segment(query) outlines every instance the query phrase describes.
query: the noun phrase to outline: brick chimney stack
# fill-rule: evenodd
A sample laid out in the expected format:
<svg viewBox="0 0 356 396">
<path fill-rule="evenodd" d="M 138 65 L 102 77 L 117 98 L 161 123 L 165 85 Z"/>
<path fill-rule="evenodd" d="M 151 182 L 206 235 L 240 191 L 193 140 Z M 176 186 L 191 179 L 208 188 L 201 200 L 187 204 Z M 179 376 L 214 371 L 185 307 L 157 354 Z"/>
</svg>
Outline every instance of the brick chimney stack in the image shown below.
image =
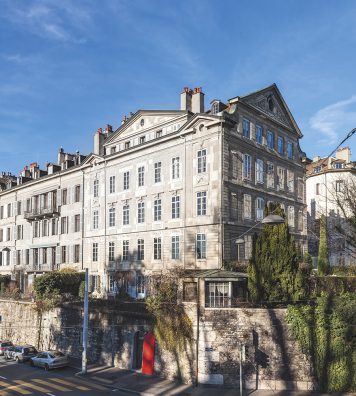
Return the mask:
<svg viewBox="0 0 356 396">
<path fill-rule="evenodd" d="M 192 96 L 192 112 L 195 113 L 203 113 L 204 111 L 204 94 L 201 87 L 195 87 Z"/>
<path fill-rule="evenodd" d="M 188 87 L 184 87 L 180 95 L 181 105 L 181 110 L 183 110 L 192 111 L 192 97 L 193 91 Z"/>
<path fill-rule="evenodd" d="M 104 153 L 104 149 L 103 145 L 105 138 L 104 134 L 103 133 L 102 128 L 98 128 L 98 129 L 94 136 L 94 154 L 101 155 L 105 154 Z"/>
</svg>

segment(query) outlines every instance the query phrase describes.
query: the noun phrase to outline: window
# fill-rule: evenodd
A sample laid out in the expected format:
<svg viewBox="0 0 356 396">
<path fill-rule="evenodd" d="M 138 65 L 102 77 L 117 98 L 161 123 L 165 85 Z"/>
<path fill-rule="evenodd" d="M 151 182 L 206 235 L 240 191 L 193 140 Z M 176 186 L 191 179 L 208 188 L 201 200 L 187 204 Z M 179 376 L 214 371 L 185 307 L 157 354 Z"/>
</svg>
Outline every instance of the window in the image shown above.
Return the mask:
<svg viewBox="0 0 356 396">
<path fill-rule="evenodd" d="M 66 263 L 67 261 L 67 248 L 66 246 L 62 246 L 61 249 L 61 263 Z"/>
<path fill-rule="evenodd" d="M 267 146 L 269 149 L 273 149 L 274 147 L 274 133 L 271 131 L 267 131 Z"/>
<path fill-rule="evenodd" d="M 138 205 L 138 223 L 144 223 L 145 219 L 145 207 L 144 202 L 139 202 Z"/>
<path fill-rule="evenodd" d="M 245 219 L 251 219 L 252 216 L 251 211 L 251 196 L 247 194 L 244 194 L 244 210 L 243 215 Z"/>
<path fill-rule="evenodd" d="M 130 147 L 130 141 L 126 141 L 124 144 L 124 148 L 126 149 L 129 149 Z"/>
<path fill-rule="evenodd" d="M 178 179 L 180 176 L 180 158 L 178 157 L 174 157 L 176 158 L 172 158 L 172 179 Z"/>
<path fill-rule="evenodd" d="M 98 229 L 99 223 L 99 212 L 98 210 L 94 210 L 93 213 L 93 229 Z"/>
<path fill-rule="evenodd" d="M 342 192 L 343 190 L 343 182 L 344 184 L 343 180 L 338 180 L 335 182 L 335 186 L 336 192 Z"/>
<path fill-rule="evenodd" d="M 11 217 L 11 204 L 10 202 L 7 206 L 7 217 Z"/>
<path fill-rule="evenodd" d="M 43 248 L 42 251 L 42 264 L 46 264 L 47 262 L 47 248 Z"/>
<path fill-rule="evenodd" d="M 215 115 L 215 114 L 219 113 L 219 102 L 217 101 L 213 103 L 212 106 L 211 110 L 211 114 Z"/>
<path fill-rule="evenodd" d="M 22 213 L 22 201 L 18 201 L 17 204 L 17 215 L 21 215 Z"/>
<path fill-rule="evenodd" d="M 144 137 L 146 136 L 141 136 L 139 139 L 139 143 L 141 144 L 145 143 L 146 138 Z"/>
<path fill-rule="evenodd" d="M 28 199 L 26 201 L 26 211 L 29 212 L 31 207 L 31 201 L 32 200 Z M 1 217 L 2 219 L 2 216 Z"/>
<path fill-rule="evenodd" d="M 114 146 L 110 148 L 110 154 L 114 154 L 116 151 L 116 146 Z"/>
<path fill-rule="evenodd" d="M 294 207 L 292 206 L 288 206 L 288 224 L 289 226 L 294 227 L 295 225 L 295 216 Z"/>
<path fill-rule="evenodd" d="M 154 221 L 161 221 L 161 211 L 162 207 L 161 203 L 161 199 L 158 199 L 154 200 Z"/>
<path fill-rule="evenodd" d="M 0 208 L 0 219 L 3 219 L 4 217 L 4 208 L 2 205 Z M 28 210 L 29 212 L 29 209 Z"/>
<path fill-rule="evenodd" d="M 79 232 L 80 230 L 80 214 L 78 214 L 74 216 L 74 232 Z"/>
<path fill-rule="evenodd" d="M 66 205 L 67 203 L 67 189 L 62 189 L 62 205 Z"/>
<path fill-rule="evenodd" d="M 97 178 L 95 181 L 94 179 L 93 186 L 93 194 L 94 198 L 99 196 L 99 181 Z"/>
<path fill-rule="evenodd" d="M 243 169 L 243 176 L 246 180 L 247 179 L 251 180 L 251 156 L 248 154 L 244 154 Z"/>
<path fill-rule="evenodd" d="M 128 225 L 129 223 L 129 205 L 127 204 L 125 205 L 123 205 L 123 225 Z"/>
<path fill-rule="evenodd" d="M 302 210 L 299 210 L 298 213 L 298 231 L 303 231 L 303 214 Z"/>
<path fill-rule="evenodd" d="M 67 234 L 68 232 L 68 218 L 66 217 L 62 217 L 61 220 L 61 234 Z"/>
<path fill-rule="evenodd" d="M 74 246 L 74 263 L 79 263 L 80 259 L 80 246 L 81 245 L 77 244 L 75 245 Z"/>
<path fill-rule="evenodd" d="M 294 154 L 293 145 L 293 143 L 289 141 L 288 140 L 287 147 L 287 155 L 289 159 L 292 159 Z"/>
<path fill-rule="evenodd" d="M 142 239 L 138 239 L 137 248 L 137 260 L 144 260 L 144 240 Z"/>
<path fill-rule="evenodd" d="M 54 218 L 53 217 L 51 224 L 52 222 L 52 236 L 55 235 L 57 235 L 57 220 Z"/>
<path fill-rule="evenodd" d="M 183 282 L 183 301 L 186 302 L 196 302 L 197 300 L 197 282 Z"/>
<path fill-rule="evenodd" d="M 17 238 L 18 240 L 22 240 L 23 238 L 23 227 L 22 225 L 18 225 L 17 228 Z"/>
<path fill-rule="evenodd" d="M 115 178 L 116 180 L 115 176 L 110 176 L 109 181 L 109 193 L 115 193 Z"/>
<path fill-rule="evenodd" d="M 267 165 L 267 187 L 272 188 L 274 187 L 274 164 L 270 162 L 268 162 Z"/>
<path fill-rule="evenodd" d="M 7 241 L 10 241 L 11 239 L 11 229 L 9 226 L 7 229 Z M 40 223 L 36 222 L 37 229 L 36 231 L 36 235 L 34 235 L 38 237 L 40 236 L 39 233 L 39 224 Z"/>
<path fill-rule="evenodd" d="M 294 193 L 294 172 L 287 170 L 287 188 L 290 193 Z"/>
<path fill-rule="evenodd" d="M 122 260 L 124 261 L 128 261 L 129 259 L 129 242 L 128 240 L 124 240 L 123 243 L 123 251 Z"/>
<path fill-rule="evenodd" d="M 199 150 L 197 154 L 198 164 L 198 173 L 205 173 L 206 171 L 206 149 L 201 149 L 203 150 Z"/>
<path fill-rule="evenodd" d="M 315 195 L 320 195 L 320 185 L 318 182 L 315 186 Z"/>
<path fill-rule="evenodd" d="M 42 235 L 44 236 L 48 236 L 48 220 L 43 220 L 42 227 Z"/>
<path fill-rule="evenodd" d="M 284 141 L 283 137 L 278 136 L 277 143 L 277 149 L 279 154 L 284 155 Z"/>
<path fill-rule="evenodd" d="M 115 243 L 113 242 L 109 242 L 109 255 L 108 260 L 111 262 L 115 260 Z"/>
<path fill-rule="evenodd" d="M 180 217 L 180 196 L 173 196 L 172 199 L 172 219 L 176 219 Z"/>
<path fill-rule="evenodd" d="M 179 236 L 172 236 L 171 243 L 172 241 L 172 248 L 171 255 L 172 259 L 179 259 Z"/>
<path fill-rule="evenodd" d="M 98 243 L 96 242 L 92 244 L 92 260 L 93 262 L 97 262 L 98 260 Z"/>
<path fill-rule="evenodd" d="M 302 178 L 298 178 L 298 197 L 299 199 L 303 199 L 304 193 L 304 187 L 303 180 Z"/>
<path fill-rule="evenodd" d="M 144 166 L 142 166 L 138 168 L 138 184 L 139 188 L 140 186 L 144 186 L 144 170 L 145 170 Z"/>
<path fill-rule="evenodd" d="M 128 190 L 129 188 L 129 183 L 130 177 L 129 179 L 130 174 L 129 176 L 129 171 L 125 171 L 127 172 L 124 172 L 123 187 L 124 190 Z"/>
<path fill-rule="evenodd" d="M 281 167 L 277 167 L 277 168 L 278 185 L 277 186 L 279 190 L 284 190 L 285 180 L 285 169 Z"/>
<path fill-rule="evenodd" d="M 109 227 L 114 227 L 115 225 L 116 215 L 116 211 L 115 207 L 111 207 L 110 209 L 109 207 Z"/>
<path fill-rule="evenodd" d="M 333 164 L 334 168 L 336 169 L 340 169 L 344 168 L 344 163 L 338 162 L 337 162 Z"/>
<path fill-rule="evenodd" d="M 206 235 L 204 234 L 199 233 L 196 237 L 196 255 L 197 259 L 206 259 Z"/>
<path fill-rule="evenodd" d="M 154 182 L 157 183 L 161 182 L 161 162 L 156 162 L 154 165 Z"/>
<path fill-rule="evenodd" d="M 116 289 L 116 285 L 115 278 L 114 274 L 109 274 L 108 277 L 108 290 L 109 288 L 108 292 L 110 293 L 114 293 Z"/>
<path fill-rule="evenodd" d="M 205 292 L 206 300 L 206 307 L 228 307 L 231 305 L 230 290 L 230 286 L 229 282 L 206 282 L 206 288 Z"/>
<path fill-rule="evenodd" d="M 156 131 L 155 136 L 156 138 L 160 138 L 162 135 L 162 130 L 158 130 L 160 131 Z"/>
<path fill-rule="evenodd" d="M 263 160 L 259 159 L 257 159 L 255 165 L 255 175 L 256 183 L 264 183 L 264 164 Z"/>
<path fill-rule="evenodd" d="M 258 221 L 262 221 L 264 217 L 264 199 L 259 197 L 256 200 L 256 220 Z"/>
<path fill-rule="evenodd" d="M 160 237 L 156 237 L 155 239 L 154 237 L 154 260 L 161 260 L 161 239 Z"/>
<path fill-rule="evenodd" d="M 21 250 L 17 250 L 16 253 L 16 264 L 18 265 L 22 264 L 21 259 Z"/>
<path fill-rule="evenodd" d="M 247 119 L 243 119 L 243 136 L 250 139 L 250 121 Z"/>
<path fill-rule="evenodd" d="M 199 216 L 206 215 L 207 209 L 207 195 L 206 191 L 201 191 L 203 192 L 197 192 L 197 215 Z"/>
<path fill-rule="evenodd" d="M 258 144 L 262 144 L 263 129 L 260 125 L 256 125 L 256 141 Z"/>
<path fill-rule="evenodd" d="M 314 173 L 318 173 L 321 172 L 321 166 L 317 166 L 315 167 L 314 167 L 313 171 Z"/>
<path fill-rule="evenodd" d="M 75 191 L 74 202 L 80 202 L 80 193 L 81 187 L 80 185 L 76 185 L 75 187 Z"/>
<path fill-rule="evenodd" d="M 0 229 L 0 242 L 3 242 L 3 238 L 4 234 L 3 229 Z M 1 257 L 1 252 L 0 255 Z"/>
</svg>

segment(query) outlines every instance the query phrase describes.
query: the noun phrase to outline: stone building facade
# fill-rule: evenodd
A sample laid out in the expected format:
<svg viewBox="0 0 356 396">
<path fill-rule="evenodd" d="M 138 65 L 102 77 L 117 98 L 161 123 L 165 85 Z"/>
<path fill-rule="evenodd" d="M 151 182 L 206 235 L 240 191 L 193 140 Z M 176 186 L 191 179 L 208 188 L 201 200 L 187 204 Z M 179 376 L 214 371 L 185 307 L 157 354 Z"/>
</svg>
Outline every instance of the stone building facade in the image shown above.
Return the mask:
<svg viewBox="0 0 356 396">
<path fill-rule="evenodd" d="M 124 120 L 115 132 L 109 124 L 104 131 L 100 128 L 95 135 L 93 153 L 86 156 L 59 151 L 57 163 L 47 164 L 47 171 L 41 171 L 35 163 L 24 169 L 19 178 L 1 184 L 0 199 L 0 274 L 11 274 L 19 280 L 23 290 L 30 285 L 35 275 L 69 266 L 79 269 L 90 268 L 92 290 L 98 293 L 117 293 L 117 273 L 130 274 L 121 278 L 129 294 L 139 298 L 145 295 L 145 276 L 178 267 L 188 270 L 222 269 L 225 262 L 233 261 L 245 263 L 251 254 L 252 244 L 252 233 L 259 229 L 264 207 L 269 202 L 278 202 L 284 207 L 291 231 L 304 250 L 306 243 L 305 183 L 299 141 L 302 135 L 276 84 L 251 94 L 230 99 L 225 103 L 215 99 L 207 111 L 204 107 L 204 94 L 200 88 L 182 90 L 180 110 L 139 110 Z M 235 244 L 243 233 L 244 243 Z"/>
<path fill-rule="evenodd" d="M 339 228 L 347 229 L 347 225 L 345 221 L 345 216 L 337 201 L 342 202 L 343 189 L 346 184 L 355 185 L 356 181 L 356 162 L 351 160 L 351 152 L 348 146 L 337 150 L 334 156 L 326 158 L 316 157 L 306 163 L 306 195 L 308 215 L 308 247 L 309 251 L 316 264 L 318 253 L 320 220 L 321 214 L 326 217 L 328 232 L 328 248 L 329 260 L 331 265 L 348 265 L 356 263 L 356 252 L 353 246 L 348 244 L 344 234 L 338 231 Z"/>
</svg>

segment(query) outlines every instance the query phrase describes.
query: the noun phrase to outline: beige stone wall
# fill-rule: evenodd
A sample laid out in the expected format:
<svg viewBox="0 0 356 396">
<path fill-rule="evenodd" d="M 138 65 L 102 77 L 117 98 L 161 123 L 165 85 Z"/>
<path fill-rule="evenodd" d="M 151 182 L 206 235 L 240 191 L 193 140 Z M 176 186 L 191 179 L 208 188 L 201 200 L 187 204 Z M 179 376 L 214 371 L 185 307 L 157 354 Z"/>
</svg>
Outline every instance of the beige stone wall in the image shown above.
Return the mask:
<svg viewBox="0 0 356 396">
<path fill-rule="evenodd" d="M 246 344 L 247 360 L 243 363 L 244 387 L 251 389 L 312 389 L 315 385 L 310 364 L 306 356 L 302 354 L 285 321 L 286 309 L 221 309 L 201 308 L 199 324 L 198 357 L 198 377 L 200 383 L 217 384 L 231 386 L 239 386 L 239 342 Z M 16 343 L 30 343 L 41 349 L 50 349 L 57 348 L 77 358 L 81 358 L 81 335 L 82 313 L 81 305 L 70 305 L 47 312 L 40 318 L 34 310 L 34 304 L 0 300 L 0 339 L 9 339 Z M 138 331 L 144 333 L 152 328 L 152 321 L 145 311 L 143 305 L 122 304 L 115 309 L 92 302 L 90 307 L 88 356 L 91 361 L 97 361 L 127 369 L 133 368 L 134 333 Z M 157 344 L 155 360 L 155 369 L 158 374 L 171 379 L 182 378 L 184 382 L 194 382 L 196 377 L 197 310 L 195 303 L 185 304 L 186 311 L 193 321 L 193 341 L 175 355 L 161 350 Z M 267 356 L 269 362 L 267 367 L 256 366 L 255 355 Z"/>
</svg>

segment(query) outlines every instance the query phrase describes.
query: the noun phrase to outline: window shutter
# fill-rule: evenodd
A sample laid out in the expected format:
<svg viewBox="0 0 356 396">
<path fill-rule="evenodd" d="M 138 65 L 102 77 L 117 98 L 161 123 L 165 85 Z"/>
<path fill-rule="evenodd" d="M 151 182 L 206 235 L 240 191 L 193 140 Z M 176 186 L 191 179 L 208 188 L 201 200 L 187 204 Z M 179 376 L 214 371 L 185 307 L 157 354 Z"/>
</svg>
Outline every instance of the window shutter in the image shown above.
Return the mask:
<svg viewBox="0 0 356 396">
<path fill-rule="evenodd" d="M 57 204 L 59 207 L 62 203 L 62 191 L 63 190 L 59 189 L 57 191 Z"/>
<path fill-rule="evenodd" d="M 57 246 L 56 249 L 56 263 L 52 263 L 55 264 L 60 264 L 61 262 L 61 246 Z"/>
</svg>

